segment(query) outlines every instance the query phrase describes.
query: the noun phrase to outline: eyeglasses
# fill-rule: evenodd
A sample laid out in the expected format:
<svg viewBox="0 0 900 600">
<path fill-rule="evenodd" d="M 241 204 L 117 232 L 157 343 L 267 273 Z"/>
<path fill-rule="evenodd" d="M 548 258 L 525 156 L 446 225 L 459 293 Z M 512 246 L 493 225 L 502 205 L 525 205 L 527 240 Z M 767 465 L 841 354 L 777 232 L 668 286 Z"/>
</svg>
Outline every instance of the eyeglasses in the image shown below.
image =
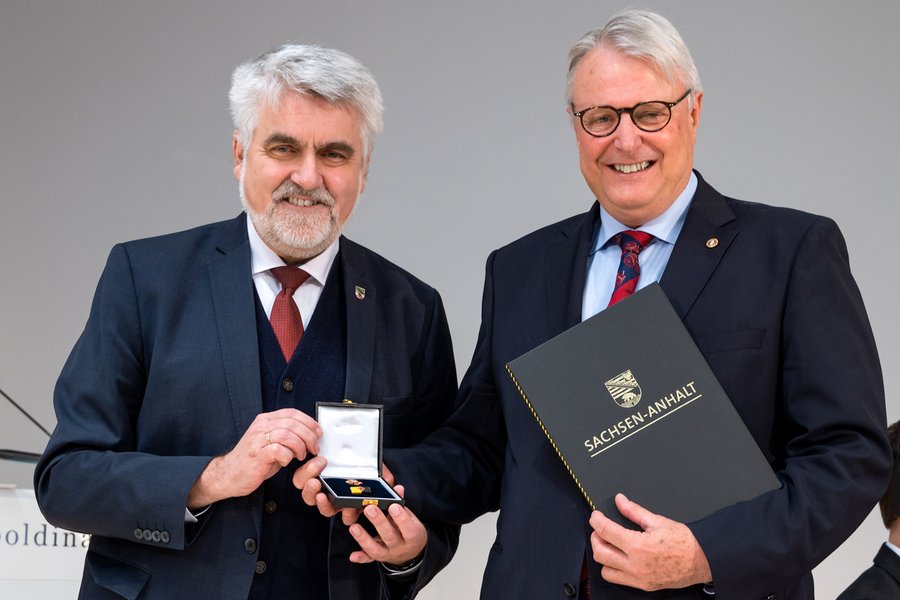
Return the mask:
<svg viewBox="0 0 900 600">
<path fill-rule="evenodd" d="M 609 106 L 593 106 L 572 114 L 579 119 L 584 130 L 590 135 L 597 137 L 605 137 L 611 135 L 617 128 L 620 122 L 622 113 L 628 113 L 637 128 L 646 132 L 655 132 L 664 128 L 671 119 L 671 109 L 687 97 L 693 91 L 691 87 L 682 96 L 673 102 L 653 101 L 641 102 L 629 108 L 617 108 Z"/>
</svg>

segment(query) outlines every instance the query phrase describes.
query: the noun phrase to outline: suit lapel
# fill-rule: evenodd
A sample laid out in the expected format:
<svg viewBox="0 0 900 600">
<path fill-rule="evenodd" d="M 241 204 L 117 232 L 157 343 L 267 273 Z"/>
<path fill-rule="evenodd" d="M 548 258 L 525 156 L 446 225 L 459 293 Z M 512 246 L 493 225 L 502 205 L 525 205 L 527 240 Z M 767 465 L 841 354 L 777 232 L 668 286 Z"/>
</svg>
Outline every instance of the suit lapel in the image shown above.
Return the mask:
<svg viewBox="0 0 900 600">
<path fill-rule="evenodd" d="M 900 558 L 886 545 L 882 545 L 873 562 L 884 570 L 900 584 Z"/>
<path fill-rule="evenodd" d="M 679 317 L 684 320 L 730 245 L 738 234 L 738 230 L 734 222 L 735 216 L 723 197 L 710 186 L 697 173 L 698 185 L 683 227 L 676 242 L 660 282 Z"/>
<path fill-rule="evenodd" d="M 240 436 L 262 409 L 260 372 L 253 282 L 251 274 L 250 247 L 247 239 L 245 216 L 241 215 L 228 224 L 217 246 L 220 255 L 211 260 L 208 267 L 214 312 L 236 430 Z"/>
<path fill-rule="evenodd" d="M 340 259 L 343 268 L 342 299 L 345 303 L 347 342 L 347 359 L 344 397 L 357 403 L 368 403 L 370 391 L 374 357 L 375 341 L 377 289 L 365 262 L 361 247 L 342 236 L 340 240 Z"/>
<path fill-rule="evenodd" d="M 599 204 L 595 201 L 590 211 L 578 218 L 567 221 L 561 225 L 559 238 L 555 242 L 548 245 L 544 260 L 546 307 L 548 334 L 545 339 L 549 339 L 568 329 L 581 321 L 582 305 L 588 258 L 595 225 L 599 212 Z"/>
</svg>

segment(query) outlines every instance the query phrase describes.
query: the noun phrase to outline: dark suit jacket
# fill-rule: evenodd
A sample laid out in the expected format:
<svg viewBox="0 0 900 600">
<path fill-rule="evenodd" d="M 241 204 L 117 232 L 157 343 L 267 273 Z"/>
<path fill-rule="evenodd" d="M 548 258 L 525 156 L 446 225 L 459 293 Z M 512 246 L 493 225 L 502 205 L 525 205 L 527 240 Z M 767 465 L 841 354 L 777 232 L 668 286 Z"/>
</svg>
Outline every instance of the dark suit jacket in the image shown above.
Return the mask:
<svg viewBox="0 0 900 600">
<path fill-rule="evenodd" d="M 261 491 L 215 503 L 196 525 L 184 524 L 186 495 L 208 461 L 232 448 L 262 408 L 254 290 L 245 216 L 162 237 L 114 246 L 97 289 L 89 319 L 58 381 L 54 401 L 59 423 L 35 472 L 36 496 L 47 519 L 57 526 L 92 534 L 82 587 L 83 598 L 246 598 L 253 578 L 263 505 Z M 449 330 L 438 292 L 372 252 L 342 237 L 338 259 L 343 268 L 347 330 L 345 399 L 383 404 L 384 446 L 407 446 L 420 440 L 450 413 L 457 386 Z M 377 565 L 351 565 L 347 556 L 357 546 L 339 521 L 331 527 L 328 576 L 333 600 L 378 598 L 383 582 Z M 458 539 L 457 527 L 431 527 L 426 555 L 410 594 L 425 584 L 451 557 Z M 365 298 L 356 299 L 354 286 L 365 287 Z"/>
<path fill-rule="evenodd" d="M 897 600 L 900 596 L 900 557 L 886 545 L 882 546 L 874 559 L 874 565 L 863 572 L 836 600 Z"/>
<path fill-rule="evenodd" d="M 844 241 L 832 220 L 800 212 L 740 201 L 721 196 L 701 178 L 683 227 L 660 283 L 781 481 L 782 489 L 725 509 L 689 525 L 708 558 L 719 597 L 734 600 L 768 598 L 812 599 L 811 569 L 845 539 L 863 519 L 887 484 L 891 467 L 880 365 L 863 303 L 850 272 Z M 461 406 L 447 425 L 414 450 L 386 455 L 386 462 L 407 486 L 407 499 L 421 514 L 453 522 L 465 522 L 500 507 L 496 541 L 491 549 L 483 581 L 482 598 L 563 598 L 578 581 L 583 555 L 590 552 L 587 504 L 505 372 L 506 363 L 579 322 L 589 248 L 597 216 L 594 210 L 542 229 L 492 253 L 487 262 L 481 327 L 473 361 L 460 386 Z M 593 598 L 707 598 L 699 588 L 648 594 L 602 583 L 595 562 Z M 440 494 L 434 494 L 424 483 L 435 480 L 440 471 Z M 719 243 L 711 249 L 705 243 L 714 237 Z"/>
</svg>

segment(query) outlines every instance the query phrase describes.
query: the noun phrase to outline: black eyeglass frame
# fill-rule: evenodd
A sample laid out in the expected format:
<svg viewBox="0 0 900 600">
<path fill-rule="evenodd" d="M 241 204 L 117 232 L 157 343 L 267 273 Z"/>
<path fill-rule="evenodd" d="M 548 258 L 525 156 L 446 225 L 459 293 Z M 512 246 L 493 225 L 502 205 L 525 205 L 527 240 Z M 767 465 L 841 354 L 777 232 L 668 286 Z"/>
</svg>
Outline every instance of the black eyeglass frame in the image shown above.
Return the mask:
<svg viewBox="0 0 900 600">
<path fill-rule="evenodd" d="M 693 88 L 689 88 L 683 95 L 673 102 L 666 102 L 658 100 L 644 101 L 638 103 L 631 107 L 621 108 L 606 105 L 594 106 L 589 107 L 577 112 L 573 112 L 573 116 L 578 117 L 583 130 L 591 136 L 599 138 L 607 137 L 613 134 L 617 129 L 621 121 L 621 113 L 628 113 L 634 125 L 642 131 L 650 133 L 659 131 L 666 127 L 671 120 L 672 114 L 672 108 L 681 102 L 693 92 Z M 634 119 L 634 111 L 640 107 L 652 103 L 661 104 L 667 107 L 668 113 L 668 117 L 665 123 L 656 129 L 645 129 L 638 124 Z M 599 108 L 610 109 L 616 113 L 617 119 L 616 123 L 612 130 L 608 133 L 602 134 L 595 134 L 588 130 L 583 121 L 583 115 L 590 111 Z"/>
</svg>

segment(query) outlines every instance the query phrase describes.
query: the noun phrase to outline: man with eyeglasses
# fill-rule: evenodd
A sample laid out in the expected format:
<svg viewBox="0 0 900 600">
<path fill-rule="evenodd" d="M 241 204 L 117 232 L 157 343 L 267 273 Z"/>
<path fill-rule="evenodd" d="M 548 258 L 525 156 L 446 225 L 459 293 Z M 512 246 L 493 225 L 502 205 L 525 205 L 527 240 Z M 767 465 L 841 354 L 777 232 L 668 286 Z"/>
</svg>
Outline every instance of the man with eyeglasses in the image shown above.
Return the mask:
<svg viewBox="0 0 900 600">
<path fill-rule="evenodd" d="M 864 518 L 886 485 L 891 463 L 885 433 L 884 391 L 874 340 L 838 228 L 829 218 L 727 198 L 715 191 L 692 167 L 704 93 L 690 53 L 673 25 L 655 13 L 631 10 L 613 17 L 603 28 L 589 32 L 571 48 L 566 94 L 584 177 L 596 200 L 588 212 L 544 228 L 492 253 L 487 261 L 481 328 L 473 360 L 460 388 L 460 407 L 448 423 L 415 448 L 386 455 L 385 461 L 406 487 L 408 504 L 418 515 L 461 524 L 499 507 L 497 534 L 483 578 L 482 598 L 644 598 L 693 599 L 717 596 L 730 600 L 813 599 L 812 568 L 840 544 Z M 506 373 L 505 364 L 628 294 L 620 264 L 638 264 L 637 288 L 658 280 L 781 481 L 781 488 L 691 523 L 678 523 L 619 496 L 616 507 L 641 530 L 627 530 L 590 508 Z"/>
</svg>

